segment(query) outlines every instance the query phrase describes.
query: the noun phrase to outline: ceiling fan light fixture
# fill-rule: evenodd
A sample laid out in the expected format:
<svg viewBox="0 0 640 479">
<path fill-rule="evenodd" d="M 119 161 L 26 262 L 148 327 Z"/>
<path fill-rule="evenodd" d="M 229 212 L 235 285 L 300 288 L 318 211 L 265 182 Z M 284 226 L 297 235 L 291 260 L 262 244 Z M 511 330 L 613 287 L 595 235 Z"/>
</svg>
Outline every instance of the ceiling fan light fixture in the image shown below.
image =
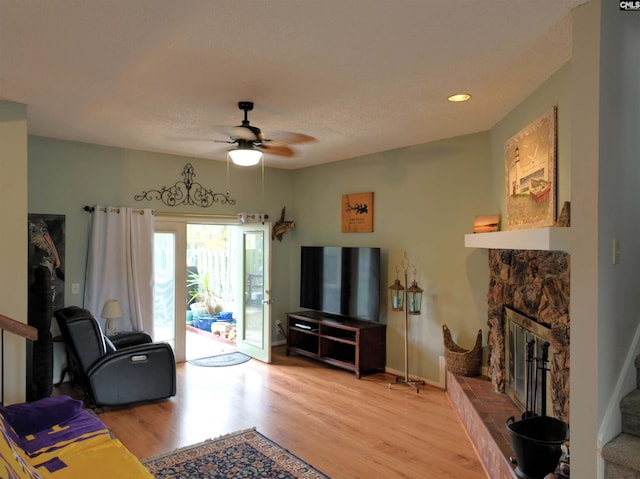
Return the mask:
<svg viewBox="0 0 640 479">
<path fill-rule="evenodd" d="M 259 163 L 262 158 L 263 154 L 261 151 L 255 149 L 241 148 L 236 148 L 229 151 L 228 154 L 234 164 L 240 166 L 253 166 Z"/>
</svg>

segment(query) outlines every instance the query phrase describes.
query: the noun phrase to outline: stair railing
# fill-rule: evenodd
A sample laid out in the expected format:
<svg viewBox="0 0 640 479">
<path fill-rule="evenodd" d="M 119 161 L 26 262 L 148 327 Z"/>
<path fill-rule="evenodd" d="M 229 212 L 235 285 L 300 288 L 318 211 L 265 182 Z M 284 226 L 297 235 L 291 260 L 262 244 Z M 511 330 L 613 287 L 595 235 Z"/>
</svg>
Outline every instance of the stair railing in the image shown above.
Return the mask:
<svg viewBox="0 0 640 479">
<path fill-rule="evenodd" d="M 31 341 L 36 341 L 38 337 L 38 333 L 37 329 L 29 325 L 0 314 L 0 346 L 2 357 L 0 358 L 2 361 L 1 373 L 2 377 L 1 382 L 1 395 L 0 404 L 4 404 L 5 394 L 4 381 L 5 377 L 4 366 L 4 333 L 7 331 Z"/>
</svg>

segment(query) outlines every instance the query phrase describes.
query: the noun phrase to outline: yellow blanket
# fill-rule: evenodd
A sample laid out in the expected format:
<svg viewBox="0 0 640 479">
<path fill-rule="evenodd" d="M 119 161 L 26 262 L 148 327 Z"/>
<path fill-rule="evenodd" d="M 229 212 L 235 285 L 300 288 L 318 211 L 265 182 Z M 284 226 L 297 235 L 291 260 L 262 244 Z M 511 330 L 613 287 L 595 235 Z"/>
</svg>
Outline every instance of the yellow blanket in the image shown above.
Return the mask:
<svg viewBox="0 0 640 479">
<path fill-rule="evenodd" d="M 35 469 L 43 478 L 64 479 L 89 478 L 94 479 L 135 479 L 154 478 L 147 469 L 117 439 L 112 439 L 107 436 L 99 436 L 82 442 L 70 444 L 55 453 L 45 454 L 38 456 L 39 461 Z"/>
<path fill-rule="evenodd" d="M 111 438 L 106 430 L 85 435 L 76 442 L 61 441 L 49 450 L 39 450 L 30 457 L 17 443 L 18 438 L 14 430 L 0 417 L 0 478 L 19 479 L 76 479 L 80 478 L 103 479 L 153 479 L 153 475 L 144 467 L 132 453 L 125 448 L 119 440 Z M 55 425 L 49 432 L 55 434 Z"/>
</svg>

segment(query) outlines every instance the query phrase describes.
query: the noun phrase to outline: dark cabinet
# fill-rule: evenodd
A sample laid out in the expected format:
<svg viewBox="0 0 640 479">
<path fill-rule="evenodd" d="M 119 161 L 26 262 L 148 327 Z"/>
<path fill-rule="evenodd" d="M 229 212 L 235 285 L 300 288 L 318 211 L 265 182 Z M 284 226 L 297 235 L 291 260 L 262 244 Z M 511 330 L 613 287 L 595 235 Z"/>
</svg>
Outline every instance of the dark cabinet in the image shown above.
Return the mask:
<svg viewBox="0 0 640 479">
<path fill-rule="evenodd" d="M 386 325 L 379 323 L 343 317 L 337 318 L 320 312 L 310 311 L 287 313 L 287 328 L 288 332 L 287 349 L 287 356 L 292 352 L 318 360 L 334 366 L 355 372 L 356 377 L 360 378 L 363 373 L 373 371 L 384 371 L 386 356 Z"/>
</svg>

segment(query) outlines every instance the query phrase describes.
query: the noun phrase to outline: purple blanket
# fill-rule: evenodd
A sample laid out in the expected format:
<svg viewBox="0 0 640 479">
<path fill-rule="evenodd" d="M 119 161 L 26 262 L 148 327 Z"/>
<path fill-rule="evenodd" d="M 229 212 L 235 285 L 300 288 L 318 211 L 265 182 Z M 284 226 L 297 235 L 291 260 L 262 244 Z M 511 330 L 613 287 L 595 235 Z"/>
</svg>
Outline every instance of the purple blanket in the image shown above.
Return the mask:
<svg viewBox="0 0 640 479">
<path fill-rule="evenodd" d="M 103 434 L 109 434 L 104 424 L 90 412 L 82 409 L 82 402 L 66 396 L 47 398 L 34 402 L 0 407 L 0 413 L 13 428 L 18 436 L 18 444 L 31 457 L 35 457 L 44 452 L 53 451 L 73 442 L 82 441 Z"/>
</svg>

